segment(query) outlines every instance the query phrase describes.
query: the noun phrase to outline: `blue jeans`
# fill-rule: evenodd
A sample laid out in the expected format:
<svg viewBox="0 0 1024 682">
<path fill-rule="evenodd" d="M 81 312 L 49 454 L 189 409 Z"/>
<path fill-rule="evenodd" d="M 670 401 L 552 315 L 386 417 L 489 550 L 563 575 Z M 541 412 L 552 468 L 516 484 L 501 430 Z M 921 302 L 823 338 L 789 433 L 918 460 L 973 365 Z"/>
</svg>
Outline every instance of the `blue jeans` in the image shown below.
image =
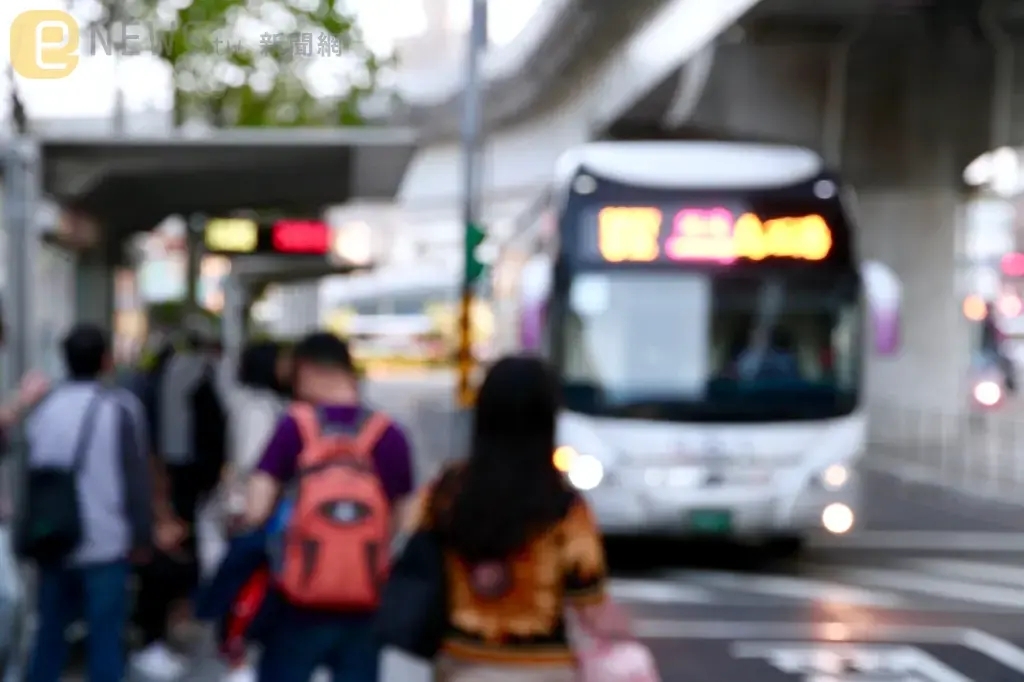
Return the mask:
<svg viewBox="0 0 1024 682">
<path fill-rule="evenodd" d="M 93 682 L 123 682 L 125 653 L 123 639 L 128 617 L 127 583 L 130 569 L 126 561 L 75 567 L 40 568 L 38 579 L 38 629 L 30 658 L 27 682 L 60 682 L 69 650 L 64 631 L 76 618 L 83 615 L 88 629 L 87 651 L 88 661 L 88 681 Z"/>
<path fill-rule="evenodd" d="M 317 668 L 324 667 L 331 673 L 334 682 L 377 682 L 380 649 L 373 632 L 373 616 L 314 613 L 283 604 L 274 613 L 273 624 L 264 631 L 262 638 L 263 645 L 258 672 L 258 682 L 309 682 Z"/>
</svg>

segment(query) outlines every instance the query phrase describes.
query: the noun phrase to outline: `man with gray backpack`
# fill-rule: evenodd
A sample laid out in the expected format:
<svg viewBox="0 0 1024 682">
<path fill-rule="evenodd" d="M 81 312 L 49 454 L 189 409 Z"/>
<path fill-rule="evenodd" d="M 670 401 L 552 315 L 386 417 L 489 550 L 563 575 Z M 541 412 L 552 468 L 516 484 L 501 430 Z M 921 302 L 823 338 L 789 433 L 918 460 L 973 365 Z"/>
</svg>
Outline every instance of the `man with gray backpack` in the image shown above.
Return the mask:
<svg viewBox="0 0 1024 682">
<path fill-rule="evenodd" d="M 60 682 L 69 649 L 64 633 L 71 623 L 82 617 L 88 629 L 88 679 L 93 682 L 121 682 L 124 678 L 124 634 L 128 618 L 128 581 L 131 561 L 148 561 L 152 540 L 152 489 L 145 420 L 141 403 L 128 390 L 105 387 L 102 379 L 112 368 L 109 339 L 98 327 L 84 324 L 74 327 L 62 343 L 69 380 L 55 387 L 26 420 L 27 473 L 22 518 L 15 533 L 15 545 L 20 555 L 36 564 L 38 571 L 37 593 L 38 627 L 29 662 L 27 682 Z"/>
</svg>

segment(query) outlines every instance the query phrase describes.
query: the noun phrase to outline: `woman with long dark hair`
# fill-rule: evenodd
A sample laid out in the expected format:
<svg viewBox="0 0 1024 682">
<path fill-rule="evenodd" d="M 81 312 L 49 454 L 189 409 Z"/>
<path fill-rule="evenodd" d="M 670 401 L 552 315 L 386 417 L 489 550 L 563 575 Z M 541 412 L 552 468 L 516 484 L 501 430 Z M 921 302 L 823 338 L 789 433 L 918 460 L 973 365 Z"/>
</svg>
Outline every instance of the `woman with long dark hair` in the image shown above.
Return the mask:
<svg viewBox="0 0 1024 682">
<path fill-rule="evenodd" d="M 601 537 L 588 505 L 554 466 L 556 418 L 559 402 L 558 381 L 541 360 L 529 357 L 509 357 L 494 363 L 481 386 L 475 411 L 468 459 L 447 469 L 426 492 L 413 512 L 413 527 L 434 529 L 447 556 L 449 623 L 439 663 L 440 679 L 450 682 L 570 682 L 575 680 L 575 658 L 568 639 L 566 613 L 576 613 L 585 629 L 613 635 L 629 631 L 624 619 L 607 606 L 605 589 L 606 567 Z"/>
</svg>

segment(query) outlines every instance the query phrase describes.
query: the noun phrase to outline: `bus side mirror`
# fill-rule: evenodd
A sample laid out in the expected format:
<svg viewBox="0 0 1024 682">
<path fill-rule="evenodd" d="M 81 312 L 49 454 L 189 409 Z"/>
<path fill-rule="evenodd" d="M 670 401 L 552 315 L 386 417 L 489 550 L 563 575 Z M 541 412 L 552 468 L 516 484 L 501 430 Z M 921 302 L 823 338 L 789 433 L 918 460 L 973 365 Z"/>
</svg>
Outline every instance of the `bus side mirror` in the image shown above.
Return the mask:
<svg viewBox="0 0 1024 682">
<path fill-rule="evenodd" d="M 895 355 L 899 352 L 901 344 L 902 283 L 893 269 L 878 261 L 865 261 L 861 268 L 861 276 L 864 287 L 873 350 L 876 355 L 886 357 Z"/>
</svg>

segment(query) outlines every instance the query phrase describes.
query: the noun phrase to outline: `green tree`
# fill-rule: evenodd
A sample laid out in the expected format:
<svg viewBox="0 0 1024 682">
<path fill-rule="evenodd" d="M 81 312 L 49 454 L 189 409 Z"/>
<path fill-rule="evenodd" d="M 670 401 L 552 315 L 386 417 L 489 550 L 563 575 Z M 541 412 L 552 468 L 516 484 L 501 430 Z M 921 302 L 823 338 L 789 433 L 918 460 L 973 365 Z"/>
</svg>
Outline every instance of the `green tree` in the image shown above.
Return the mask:
<svg viewBox="0 0 1024 682">
<path fill-rule="evenodd" d="M 345 0 L 282 0 L 260 3 L 249 0 L 104 0 L 70 0 L 89 7 L 95 25 L 109 29 L 119 21 L 138 22 L 154 29 L 152 50 L 168 64 L 173 74 L 175 122 L 179 124 L 196 117 L 218 126 L 290 126 L 351 125 L 361 123 L 360 107 L 365 98 L 376 90 L 382 73 L 393 63 L 391 57 L 375 54 L 367 45 L 351 11 L 346 8 Z"/>
</svg>

